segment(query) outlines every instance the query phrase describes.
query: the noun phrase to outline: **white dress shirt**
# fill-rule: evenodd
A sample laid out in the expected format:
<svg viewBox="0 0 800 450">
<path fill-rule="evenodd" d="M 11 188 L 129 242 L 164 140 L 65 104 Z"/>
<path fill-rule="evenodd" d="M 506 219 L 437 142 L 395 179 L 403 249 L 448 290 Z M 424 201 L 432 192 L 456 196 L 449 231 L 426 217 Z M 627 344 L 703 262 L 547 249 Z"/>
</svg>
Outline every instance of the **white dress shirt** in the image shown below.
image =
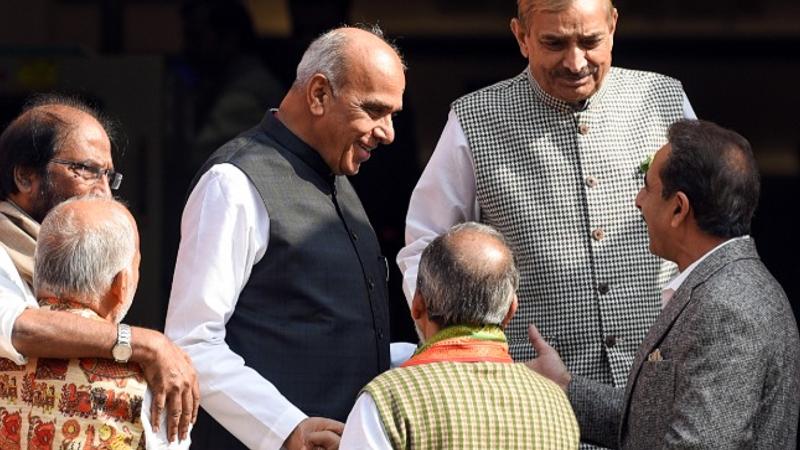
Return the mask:
<svg viewBox="0 0 800 450">
<path fill-rule="evenodd" d="M 235 309 L 239 295 L 249 279 L 252 267 L 260 261 L 267 251 L 270 223 L 268 213 L 258 192 L 243 172 L 232 164 L 222 163 L 214 166 L 202 176 L 190 195 L 182 217 L 181 237 L 166 322 L 165 333 L 188 353 L 198 373 L 201 390 L 201 406 L 232 434 L 251 449 L 278 449 L 299 422 L 307 416 L 282 395 L 273 384 L 249 367 L 243 359 L 229 348 L 225 341 L 225 326 Z M 392 364 L 400 364 L 413 353 L 414 346 L 410 344 L 391 344 Z"/>
<path fill-rule="evenodd" d="M 251 449 L 278 449 L 296 426 L 307 416 L 285 398 L 275 386 L 246 364 L 242 358 L 231 350 L 225 341 L 225 326 L 234 311 L 240 293 L 248 281 L 252 268 L 266 253 L 269 233 L 269 218 L 259 194 L 243 172 L 231 164 L 217 164 L 202 176 L 190 195 L 183 213 L 180 242 L 165 328 L 166 335 L 186 351 L 191 358 L 199 377 L 202 407 L 234 436 Z"/>
<path fill-rule="evenodd" d="M 391 450 L 392 448 L 384 429 L 376 406 L 373 399 L 370 394 L 365 392 L 360 395 L 347 419 L 340 444 L 340 449 L 345 450 Z"/>
<path fill-rule="evenodd" d="M 669 281 L 662 290 L 662 308 L 665 307 L 674 294 L 691 273 L 702 261 L 721 248 L 730 243 L 736 240 L 745 239 L 749 239 L 750 235 L 745 235 L 738 237 L 729 239 L 725 241 L 706 253 Z"/>
<path fill-rule="evenodd" d="M 26 308 L 30 307 L 39 308 L 37 303 L 26 283 L 22 279 L 4 247 L 0 244 L 0 357 L 14 361 L 17 365 L 22 365 L 27 362 L 26 358 L 19 353 L 12 345 L 12 334 L 15 321 Z"/>
<path fill-rule="evenodd" d="M 406 246 L 398 252 L 397 263 L 403 275 L 403 290 L 409 303 L 413 299 L 420 256 L 425 247 L 437 236 L 445 232 L 454 225 L 468 221 L 480 221 L 480 209 L 477 200 L 475 170 L 471 152 L 465 134 L 455 113 L 451 110 L 446 124 L 434 151 L 421 176 L 412 194 L 406 220 L 405 240 Z M 684 118 L 696 119 L 696 115 L 687 97 L 683 96 Z"/>
</svg>

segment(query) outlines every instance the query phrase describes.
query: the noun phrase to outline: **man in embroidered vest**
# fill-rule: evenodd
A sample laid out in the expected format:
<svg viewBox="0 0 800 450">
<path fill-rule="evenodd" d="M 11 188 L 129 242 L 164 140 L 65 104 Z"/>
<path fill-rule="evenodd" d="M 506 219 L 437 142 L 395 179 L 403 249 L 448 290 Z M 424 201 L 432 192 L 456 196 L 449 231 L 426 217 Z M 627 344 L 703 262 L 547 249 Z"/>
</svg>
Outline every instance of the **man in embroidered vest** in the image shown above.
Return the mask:
<svg viewBox="0 0 800 450">
<path fill-rule="evenodd" d="M 380 31 L 345 27 L 323 34 L 309 46 L 297 68 L 297 78 L 277 109 L 268 111 L 260 124 L 219 148 L 199 171 L 182 216 L 182 231 L 166 324 L 166 333 L 188 352 L 198 370 L 203 401 L 193 440 L 196 449 L 297 449 L 312 444 L 335 449 L 345 420 L 361 387 L 389 367 L 390 358 L 386 260 L 381 254 L 375 233 L 347 176 L 355 174 L 378 145 L 391 143 L 394 137 L 392 115 L 401 109 L 405 83 L 404 66 L 398 52 L 382 38 Z"/>
<path fill-rule="evenodd" d="M 618 14 L 610 0 L 518 0 L 518 17 L 511 20 L 511 29 L 529 66 L 517 76 L 469 94 L 455 101 L 439 142 L 412 195 L 406 222 L 406 246 L 398 255 L 407 300 L 412 301 L 419 256 L 429 241 L 456 223 L 472 220 L 492 225 L 505 235 L 517 257 L 520 271 L 519 310 L 506 330 L 512 356 L 519 361 L 535 356 L 527 340 L 526 326 L 536 319 L 546 340 L 559 350 L 571 371 L 613 386 L 624 386 L 636 349 L 659 311 L 658 291 L 668 279 L 675 266 L 646 252 L 647 233 L 632 203 L 642 181 L 636 175 L 640 162 L 659 148 L 671 122 L 695 115 L 678 81 L 658 74 L 611 67 L 611 55 Z"/>
<path fill-rule="evenodd" d="M 65 358 L 90 357 L 111 358 L 114 347 L 118 349 L 114 358 L 139 362 L 155 398 L 152 414 L 156 419 L 164 413 L 164 407 L 169 408 L 169 437 L 186 438 L 189 426 L 195 419 L 199 405 L 199 390 L 194 369 L 184 352 L 159 332 L 142 328 L 91 320 L 61 312 L 40 309 L 32 294 L 33 258 L 41 220 L 57 203 L 74 196 L 88 194 L 111 197 L 111 192 L 120 186 L 122 175 L 115 171 L 111 153 L 114 140 L 114 126 L 109 120 L 85 103 L 73 98 L 57 95 L 36 96 L 27 103 L 22 112 L 0 135 L 0 356 L 21 365 L 26 363 L 26 356 Z M 126 335 L 131 330 L 125 343 L 119 339 Z"/>
<path fill-rule="evenodd" d="M 150 405 L 152 401 L 141 368 L 135 363 L 119 363 L 109 359 L 88 358 L 72 359 L 31 358 L 26 365 L 19 366 L 7 359 L 0 359 L 0 413 L 1 417 L 0 448 L 29 448 L 188 449 L 189 440 L 169 445 L 166 434 L 166 416 L 162 415 L 160 433 L 153 433 L 150 423 Z M 35 257 L 33 285 L 36 297 L 42 309 L 66 312 L 89 320 L 119 323 L 130 307 L 137 286 L 140 256 L 138 233 L 134 219 L 123 205 L 107 197 L 76 197 L 53 208 L 41 224 Z"/>
<path fill-rule="evenodd" d="M 753 240 L 748 235 L 759 194 L 759 176 L 748 141 L 736 133 L 703 121 L 678 121 L 669 130 L 669 143 L 658 150 L 635 202 L 648 226 L 651 252 L 676 263 L 681 273 L 662 290 L 664 308 L 638 350 L 626 389 L 610 387 L 566 370 L 555 352 L 531 326 L 531 341 L 541 356 L 531 363 L 532 368 L 553 379 L 566 390 L 577 415 L 583 438 L 612 448 L 795 449 L 800 405 L 800 339 L 792 310 L 782 288 L 760 261 Z"/>
<path fill-rule="evenodd" d="M 501 234 L 486 225 L 470 222 L 457 226 L 433 240 L 423 252 L 411 312 L 422 343 L 415 354 L 403 366 L 380 375 L 365 387 L 348 419 L 340 446 L 347 450 L 388 449 L 577 449 L 579 442 L 577 423 L 567 399 L 556 385 L 512 360 L 502 328 L 508 323 L 517 308 L 516 290 L 519 278 L 513 255 Z"/>
</svg>

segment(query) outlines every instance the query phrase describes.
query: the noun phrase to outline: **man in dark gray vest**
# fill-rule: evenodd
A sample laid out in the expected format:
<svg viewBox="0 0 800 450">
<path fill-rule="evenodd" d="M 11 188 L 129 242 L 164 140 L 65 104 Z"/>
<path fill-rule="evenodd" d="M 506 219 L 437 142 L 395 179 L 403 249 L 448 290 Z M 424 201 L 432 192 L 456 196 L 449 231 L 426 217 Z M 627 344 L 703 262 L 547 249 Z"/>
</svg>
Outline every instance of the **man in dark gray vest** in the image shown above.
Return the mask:
<svg viewBox="0 0 800 450">
<path fill-rule="evenodd" d="M 645 183 L 635 202 L 647 224 L 651 252 L 676 263 L 681 271 L 662 291 L 663 309 L 638 350 L 625 390 L 605 385 L 579 375 L 572 376 L 559 360 L 558 355 L 531 326 L 531 342 L 541 356 L 528 365 L 554 381 L 566 390 L 575 410 L 584 439 L 614 448 L 633 449 L 677 448 L 718 449 L 795 449 L 800 405 L 800 340 L 791 307 L 783 290 L 760 260 L 753 240 L 748 235 L 759 195 L 759 175 L 748 141 L 736 133 L 705 121 L 676 121 L 669 131 L 669 142 L 659 150 L 646 173 Z"/>
<path fill-rule="evenodd" d="M 438 144 L 411 197 L 406 224 L 406 246 L 398 255 L 407 300 L 412 300 L 419 256 L 429 241 L 458 222 L 481 221 L 501 231 L 518 258 L 520 272 L 519 311 L 506 329 L 512 357 L 523 361 L 535 356 L 526 336 L 527 325 L 535 321 L 550 344 L 559 349 L 570 370 L 609 385 L 624 386 L 637 347 L 660 310 L 658 292 L 674 269 L 674 265 L 647 253 L 647 234 L 632 201 L 642 183 L 637 174 L 640 163 L 663 144 L 668 126 L 678 119 L 695 116 L 678 81 L 658 74 L 611 67 L 611 55 L 618 14 L 610 0 L 518 0 L 518 16 L 511 20 L 511 28 L 528 66 L 518 76 L 466 95 L 455 101 Z"/>
<path fill-rule="evenodd" d="M 223 448 L 294 449 L 313 444 L 335 449 L 344 420 L 362 386 L 389 367 L 389 327 L 385 261 L 364 210 L 345 175 L 354 175 L 378 145 L 393 142 L 392 115 L 401 109 L 405 83 L 403 62 L 396 49 L 375 29 L 339 28 L 322 35 L 309 46 L 298 67 L 296 80 L 277 110 L 269 111 L 259 125 L 221 147 L 201 169 L 184 211 L 181 238 L 165 332 L 190 354 L 199 374 L 203 409 L 192 439 L 196 448 Z"/>
</svg>

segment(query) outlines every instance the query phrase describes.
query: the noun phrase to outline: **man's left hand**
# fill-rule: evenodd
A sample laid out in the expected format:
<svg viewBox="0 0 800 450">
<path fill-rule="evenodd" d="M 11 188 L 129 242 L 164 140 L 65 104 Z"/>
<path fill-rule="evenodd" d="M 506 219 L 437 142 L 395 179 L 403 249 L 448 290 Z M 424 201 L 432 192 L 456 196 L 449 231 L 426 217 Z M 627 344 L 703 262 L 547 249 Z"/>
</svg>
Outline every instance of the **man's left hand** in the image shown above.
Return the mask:
<svg viewBox="0 0 800 450">
<path fill-rule="evenodd" d="M 537 354 L 538 357 L 526 362 L 525 365 L 530 369 L 558 384 L 565 392 L 571 379 L 571 375 L 556 350 L 547 343 L 533 324 L 528 327 L 528 334 L 529 340 Z"/>
</svg>

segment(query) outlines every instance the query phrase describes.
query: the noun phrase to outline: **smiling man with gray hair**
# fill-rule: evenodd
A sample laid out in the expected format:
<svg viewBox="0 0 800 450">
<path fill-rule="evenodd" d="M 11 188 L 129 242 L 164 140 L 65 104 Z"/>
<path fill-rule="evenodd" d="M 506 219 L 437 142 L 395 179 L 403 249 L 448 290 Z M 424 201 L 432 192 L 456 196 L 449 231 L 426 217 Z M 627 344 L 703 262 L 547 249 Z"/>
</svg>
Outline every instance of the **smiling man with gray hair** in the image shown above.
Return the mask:
<svg viewBox="0 0 800 450">
<path fill-rule="evenodd" d="M 111 448 L 187 449 L 189 440 L 167 444 L 166 415 L 161 415 L 160 432 L 154 432 L 149 418 L 152 400 L 141 367 L 135 363 L 122 363 L 107 359 L 89 358 L 71 359 L 31 358 L 25 366 L 18 366 L 6 359 L 0 360 L 0 412 L 4 418 L 4 433 L 23 448 L 36 448 L 45 443 L 58 448 Z M 119 324 L 131 306 L 138 282 L 140 257 L 138 233 L 134 219 L 122 204 L 108 197 L 84 196 L 67 200 L 52 209 L 41 223 L 34 260 L 33 291 L 41 308 L 47 310 L 65 311 L 87 319 Z M 18 426 L 5 426 L 14 422 Z"/>
<path fill-rule="evenodd" d="M 356 174 L 378 146 L 390 144 L 394 140 L 393 115 L 401 109 L 406 75 L 401 57 L 376 28 L 341 27 L 323 34 L 308 47 L 297 69 L 297 78 L 277 109 L 268 111 L 260 124 L 221 147 L 200 170 L 183 213 L 181 236 L 165 330 L 191 357 L 198 370 L 203 401 L 195 438 L 195 449 L 297 449 L 314 444 L 333 450 L 338 446 L 342 424 L 361 386 L 389 367 L 390 353 L 386 262 L 368 218 L 347 177 Z"/>
<path fill-rule="evenodd" d="M 512 361 L 503 329 L 517 308 L 516 290 L 519 277 L 513 256 L 502 235 L 489 226 L 468 222 L 456 226 L 432 241 L 423 252 L 411 312 L 422 343 L 416 353 L 401 367 L 382 374 L 365 387 L 347 421 L 341 444 L 342 449 L 436 448 L 459 449 L 574 449 L 578 447 L 578 425 L 566 397 L 555 384 Z"/>
</svg>

